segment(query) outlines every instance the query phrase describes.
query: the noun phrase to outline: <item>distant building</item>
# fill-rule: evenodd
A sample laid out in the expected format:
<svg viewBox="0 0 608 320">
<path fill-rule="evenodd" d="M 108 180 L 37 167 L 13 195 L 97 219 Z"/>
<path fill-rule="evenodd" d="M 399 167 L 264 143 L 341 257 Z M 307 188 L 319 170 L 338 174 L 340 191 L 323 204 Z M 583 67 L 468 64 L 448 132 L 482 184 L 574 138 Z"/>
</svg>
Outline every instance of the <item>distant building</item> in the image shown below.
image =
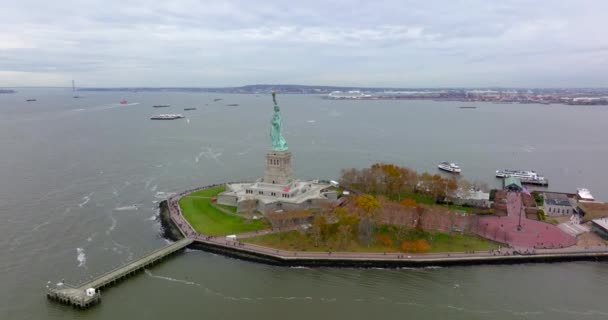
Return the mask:
<svg viewBox="0 0 608 320">
<path fill-rule="evenodd" d="M 490 197 L 490 193 L 484 192 L 480 190 L 471 190 L 467 192 L 465 191 L 458 191 L 455 196 L 454 203 L 458 205 L 466 205 L 476 207 L 484 208 L 488 208 L 491 206 Z"/>
<path fill-rule="evenodd" d="M 562 193 L 544 192 L 544 204 L 543 208 L 545 213 L 550 216 L 558 216 L 571 215 L 575 213 L 575 205 L 573 205 L 572 200 Z"/>
<path fill-rule="evenodd" d="M 598 218 L 600 219 L 596 219 L 592 220 L 592 226 L 591 230 L 597 234 L 601 237 L 606 240 L 608 240 L 608 218 Z"/>
</svg>

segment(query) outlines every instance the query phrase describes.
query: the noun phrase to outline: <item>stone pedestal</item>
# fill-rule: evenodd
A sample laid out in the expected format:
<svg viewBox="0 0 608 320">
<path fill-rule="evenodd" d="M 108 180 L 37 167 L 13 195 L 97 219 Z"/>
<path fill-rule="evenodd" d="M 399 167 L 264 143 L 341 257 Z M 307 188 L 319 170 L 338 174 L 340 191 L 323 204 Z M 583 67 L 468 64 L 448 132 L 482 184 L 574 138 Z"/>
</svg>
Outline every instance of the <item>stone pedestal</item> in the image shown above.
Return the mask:
<svg viewBox="0 0 608 320">
<path fill-rule="evenodd" d="M 287 151 L 272 151 L 266 154 L 266 165 L 265 174 L 263 179 L 263 183 L 286 185 L 293 181 L 293 173 L 291 159 L 291 152 Z"/>
</svg>

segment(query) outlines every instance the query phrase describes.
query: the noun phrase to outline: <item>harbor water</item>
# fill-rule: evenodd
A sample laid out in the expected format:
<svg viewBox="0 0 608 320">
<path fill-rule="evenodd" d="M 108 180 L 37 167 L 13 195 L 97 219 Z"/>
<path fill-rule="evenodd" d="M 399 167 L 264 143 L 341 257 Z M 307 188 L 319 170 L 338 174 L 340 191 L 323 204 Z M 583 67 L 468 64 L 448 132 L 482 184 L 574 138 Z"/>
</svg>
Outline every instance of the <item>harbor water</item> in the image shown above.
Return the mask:
<svg viewBox="0 0 608 320">
<path fill-rule="evenodd" d="M 264 172 L 264 154 L 269 148 L 269 123 L 273 108 L 270 95 L 237 95 L 204 93 L 80 92 L 81 99 L 74 99 L 71 90 L 38 88 L 0 95 L 0 253 L 0 294 L 0 319 L 165 319 L 172 316 L 225 319 L 311 318 L 366 319 L 374 316 L 465 319 L 603 319 L 608 317 L 603 291 L 608 284 L 608 264 L 593 262 L 411 269 L 378 269 L 284 268 L 247 262 L 190 249 L 102 293 L 104 302 L 84 312 L 46 301 L 44 286 L 62 281 L 76 284 L 134 259 L 168 243 L 161 235 L 157 204 L 169 194 L 194 187 L 228 181 L 256 179 Z M 573 192 L 579 187 L 588 187 L 598 199 L 608 199 L 608 178 L 604 169 L 608 151 L 605 129 L 608 125 L 608 107 L 584 106 L 413 101 L 333 101 L 310 95 L 277 95 L 283 116 L 284 136 L 293 155 L 295 175 L 299 177 L 337 179 L 342 168 L 367 166 L 376 162 L 388 162 L 435 173 L 437 163 L 444 161 L 460 163 L 463 177 L 498 187 L 500 181 L 493 176 L 496 169 L 533 169 L 550 179 L 549 190 Z M 168 121 L 150 121 L 158 112 L 152 105 L 171 104 L 162 112 L 183 114 L 187 118 Z"/>
</svg>

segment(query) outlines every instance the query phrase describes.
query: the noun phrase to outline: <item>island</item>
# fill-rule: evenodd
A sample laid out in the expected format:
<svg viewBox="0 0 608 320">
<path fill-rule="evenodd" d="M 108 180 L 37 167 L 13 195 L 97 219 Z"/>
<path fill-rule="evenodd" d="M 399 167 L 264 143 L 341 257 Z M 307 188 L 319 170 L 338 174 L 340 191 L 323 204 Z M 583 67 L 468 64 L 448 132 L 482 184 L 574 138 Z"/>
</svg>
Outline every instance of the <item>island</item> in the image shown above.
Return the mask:
<svg viewBox="0 0 608 320">
<path fill-rule="evenodd" d="M 292 155 L 282 134 L 282 118 L 275 92 L 271 92 L 275 109 L 270 121 L 270 151 L 266 154 L 264 175 L 256 181 L 229 183 L 210 186 L 177 194 L 161 204 L 161 214 L 166 236 L 174 240 L 185 238 L 194 239 L 193 247 L 255 261 L 282 265 L 333 266 L 418 266 L 493 263 L 510 263 L 598 258 L 608 255 L 605 240 L 578 221 L 579 214 L 566 216 L 546 215 L 544 197 L 566 197 L 571 208 L 579 201 L 574 194 L 543 192 L 530 192 L 515 178 L 506 178 L 502 190 L 488 190 L 486 185 L 451 176 L 417 172 L 409 168 L 387 163 L 376 163 L 367 168 L 343 170 L 339 181 L 323 180 L 300 180 L 293 177 Z"/>
</svg>

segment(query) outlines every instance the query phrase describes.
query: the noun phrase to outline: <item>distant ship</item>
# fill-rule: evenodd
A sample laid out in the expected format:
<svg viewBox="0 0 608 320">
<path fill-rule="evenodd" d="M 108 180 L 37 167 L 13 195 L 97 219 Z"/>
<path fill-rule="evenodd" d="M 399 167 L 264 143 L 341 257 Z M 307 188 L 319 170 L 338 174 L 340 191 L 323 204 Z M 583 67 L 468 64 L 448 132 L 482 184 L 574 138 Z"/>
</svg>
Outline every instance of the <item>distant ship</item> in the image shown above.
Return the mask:
<svg viewBox="0 0 608 320">
<path fill-rule="evenodd" d="M 478 107 L 475 106 L 460 106 L 461 109 L 474 109 Z"/>
<path fill-rule="evenodd" d="M 225 106 L 239 106 L 239 104 L 228 104 Z"/>
<path fill-rule="evenodd" d="M 452 173 L 459 173 L 461 172 L 461 168 L 457 165 L 458 164 L 446 162 L 442 162 L 438 164 L 438 168 L 444 171 Z"/>
<path fill-rule="evenodd" d="M 334 91 L 328 94 L 326 98 L 333 99 L 363 99 L 372 97 L 371 95 L 362 93 L 361 91 L 357 90 L 353 90 L 349 91 L 345 91 L 347 92 L 339 91 Z"/>
<path fill-rule="evenodd" d="M 532 170 L 522 170 L 502 169 L 500 170 L 496 170 L 496 177 L 500 178 L 513 177 L 517 178 L 524 184 L 531 184 L 547 186 L 548 185 L 548 181 L 545 177 L 540 175 Z"/>
<path fill-rule="evenodd" d="M 170 105 L 155 105 L 152 107 L 157 108 L 163 108 L 170 107 Z"/>
<path fill-rule="evenodd" d="M 152 120 L 172 120 L 184 118 L 185 117 L 181 114 L 160 114 L 149 118 Z"/>
<path fill-rule="evenodd" d="M 75 94 L 76 91 L 75 82 L 76 81 L 72 80 L 72 90 Z M 82 97 L 78 95 L 74 95 L 73 98 L 80 98 Z"/>
<path fill-rule="evenodd" d="M 198 108 L 190 107 L 192 108 L 184 108 L 184 111 L 188 111 L 195 110 Z"/>
<path fill-rule="evenodd" d="M 38 101 L 36 99 L 26 99 L 27 102 L 31 102 Z"/>
<path fill-rule="evenodd" d="M 119 103 L 122 104 L 128 104 L 128 101 L 127 100 L 123 98 Z"/>
<path fill-rule="evenodd" d="M 215 102 L 223 100 L 224 99 L 219 98 L 215 98 L 213 101 Z"/>
</svg>

